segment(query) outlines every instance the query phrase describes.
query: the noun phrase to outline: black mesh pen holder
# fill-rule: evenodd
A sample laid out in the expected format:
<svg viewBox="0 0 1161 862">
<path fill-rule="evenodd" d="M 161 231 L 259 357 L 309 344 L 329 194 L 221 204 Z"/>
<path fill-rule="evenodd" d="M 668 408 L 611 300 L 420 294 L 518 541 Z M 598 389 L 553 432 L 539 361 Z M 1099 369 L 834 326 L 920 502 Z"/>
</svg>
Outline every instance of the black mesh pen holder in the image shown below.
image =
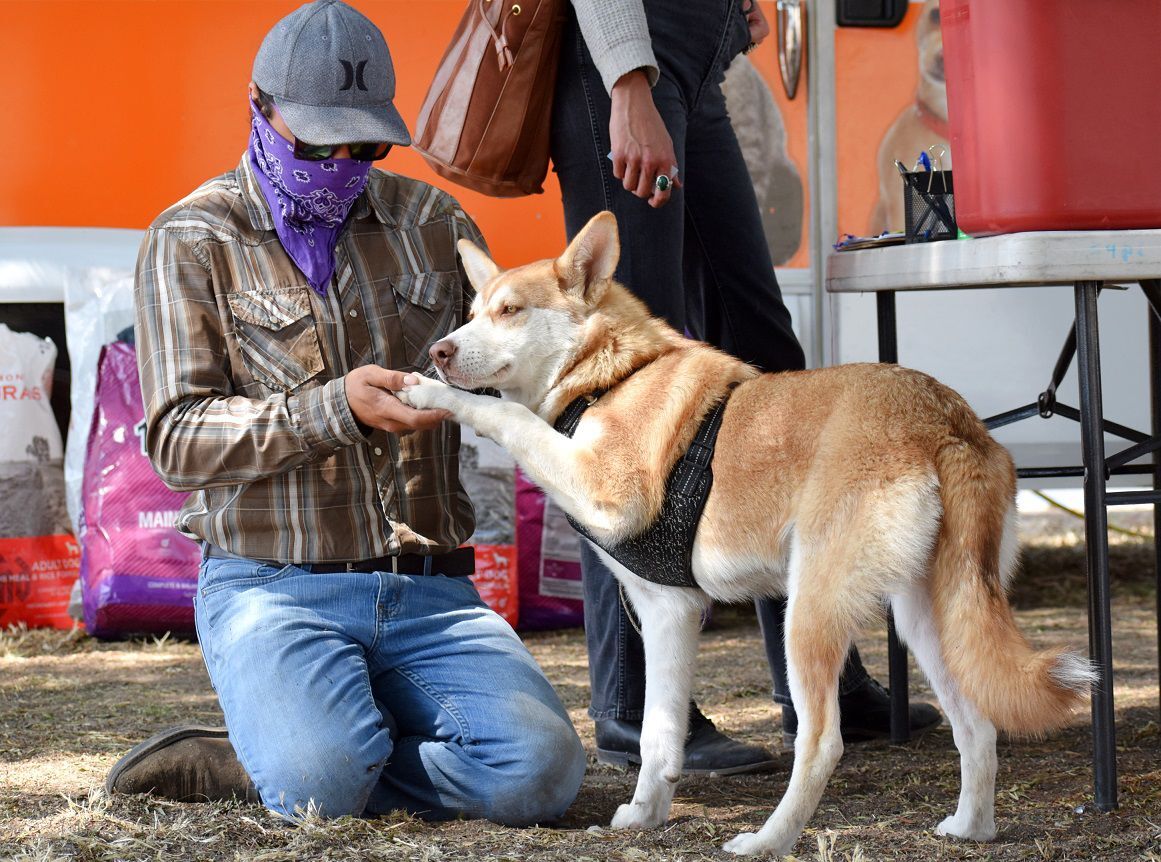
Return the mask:
<svg viewBox="0 0 1161 862">
<path fill-rule="evenodd" d="M 906 243 L 930 242 L 957 238 L 958 232 L 955 216 L 952 170 L 933 170 L 901 173 L 904 183 L 904 218 Z"/>
</svg>

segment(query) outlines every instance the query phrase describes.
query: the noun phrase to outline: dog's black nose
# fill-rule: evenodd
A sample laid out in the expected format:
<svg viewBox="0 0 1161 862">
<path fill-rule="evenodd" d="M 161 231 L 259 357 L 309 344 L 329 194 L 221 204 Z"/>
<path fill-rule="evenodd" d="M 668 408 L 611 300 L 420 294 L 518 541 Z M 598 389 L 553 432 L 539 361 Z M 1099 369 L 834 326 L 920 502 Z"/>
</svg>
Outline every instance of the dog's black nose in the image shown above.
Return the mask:
<svg viewBox="0 0 1161 862">
<path fill-rule="evenodd" d="M 449 339 L 443 339 L 433 344 L 429 351 L 429 354 L 435 363 L 441 367 L 445 366 L 454 354 L 456 349 L 454 342 Z"/>
</svg>

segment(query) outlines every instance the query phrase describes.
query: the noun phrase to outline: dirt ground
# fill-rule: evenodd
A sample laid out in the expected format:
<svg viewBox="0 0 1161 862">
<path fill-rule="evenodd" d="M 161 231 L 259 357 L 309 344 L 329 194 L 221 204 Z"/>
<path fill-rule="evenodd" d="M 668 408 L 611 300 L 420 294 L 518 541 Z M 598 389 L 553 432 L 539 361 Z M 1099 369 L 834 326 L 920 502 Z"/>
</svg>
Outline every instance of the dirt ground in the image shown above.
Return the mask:
<svg viewBox="0 0 1161 862">
<path fill-rule="evenodd" d="M 579 860 L 726 860 L 721 844 L 738 832 L 757 829 L 785 790 L 791 755 L 782 753 L 784 767 L 766 776 L 682 780 L 668 826 L 637 834 L 604 829 L 618 804 L 630 798 L 635 774 L 597 764 L 593 757 L 579 797 L 563 821 L 543 828 L 511 829 L 484 822 L 430 824 L 401 815 L 377 820 L 345 819 L 290 827 L 255 806 L 240 804 L 178 804 L 142 797 L 106 797 L 101 787 L 106 771 L 128 747 L 158 729 L 180 721 L 220 722 L 220 714 L 195 644 L 165 638 L 106 644 L 75 633 L 10 631 L 0 634 L 0 860 L 263 860 Z M 1038 741 L 1000 739 L 997 787 L 998 839 L 989 845 L 936 837 L 933 826 L 955 809 L 959 763 L 947 726 L 903 747 L 880 742 L 848 747 L 806 832 L 794 850 L 799 860 L 1161 860 L 1161 730 L 1158 723 L 1158 665 L 1152 543 L 1115 533 L 1113 553 L 1115 670 L 1120 808 L 1100 814 L 1087 805 L 1092 791 L 1091 739 L 1086 712 L 1067 730 Z M 752 609 L 721 609 L 704 635 L 695 695 L 705 711 L 721 728 L 740 739 L 777 747 L 779 723 Z M 1037 645 L 1087 644 L 1083 553 L 1073 521 L 1053 515 L 1023 521 L 1024 567 L 1012 594 L 1023 629 Z M 527 634 L 526 642 L 560 693 L 592 756 L 592 724 L 584 714 L 588 693 L 586 660 L 580 631 Z M 880 627 L 858 639 L 868 667 L 885 682 L 885 635 Z M 912 670 L 912 697 L 931 696 Z M 1152 529 L 1142 515 L 1131 529 Z"/>
</svg>

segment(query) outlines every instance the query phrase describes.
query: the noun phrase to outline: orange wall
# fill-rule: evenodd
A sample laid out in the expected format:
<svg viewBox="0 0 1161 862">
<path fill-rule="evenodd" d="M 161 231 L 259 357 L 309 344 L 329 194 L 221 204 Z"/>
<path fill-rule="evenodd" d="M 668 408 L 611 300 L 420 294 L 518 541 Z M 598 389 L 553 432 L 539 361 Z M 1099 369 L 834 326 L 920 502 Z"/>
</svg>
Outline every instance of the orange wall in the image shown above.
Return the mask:
<svg viewBox="0 0 1161 862">
<path fill-rule="evenodd" d="M 292 0 L 55 0 L 0 1 L 0 127 L 3 139 L 19 149 L 0 161 L 0 225 L 82 225 L 143 228 L 157 214 L 205 180 L 236 165 L 247 142 L 246 84 L 260 40 L 274 22 L 300 4 Z M 463 0 L 358 0 L 357 6 L 377 23 L 387 37 L 399 79 L 396 105 L 412 126 L 431 77 L 464 7 Z M 444 182 L 481 225 L 498 260 L 506 266 L 559 252 L 564 235 L 558 189 L 551 177 L 544 195 L 515 200 L 494 200 Z M 415 152 L 398 148 L 381 164 L 392 170 L 433 182 L 437 180 Z"/>
<path fill-rule="evenodd" d="M 245 145 L 247 130 L 245 88 L 257 47 L 271 25 L 298 5 L 298 0 L 0 0 L 0 133 L 17 151 L 0 161 L 0 225 L 75 225 L 143 228 L 166 207 L 210 177 L 236 166 Z M 479 222 L 499 263 L 507 266 L 558 253 L 565 237 L 558 188 L 551 173 L 542 196 L 497 201 L 437 179 L 415 152 L 397 148 L 382 166 L 449 188 Z M 412 127 L 427 88 L 466 0 L 357 0 L 356 5 L 379 25 L 388 39 L 399 79 L 396 105 Z M 794 104 L 782 99 L 772 38 L 751 57 L 773 87 L 789 130 L 791 155 L 806 178 L 805 85 Z M 794 264 L 806 264 L 805 238 Z"/>
</svg>

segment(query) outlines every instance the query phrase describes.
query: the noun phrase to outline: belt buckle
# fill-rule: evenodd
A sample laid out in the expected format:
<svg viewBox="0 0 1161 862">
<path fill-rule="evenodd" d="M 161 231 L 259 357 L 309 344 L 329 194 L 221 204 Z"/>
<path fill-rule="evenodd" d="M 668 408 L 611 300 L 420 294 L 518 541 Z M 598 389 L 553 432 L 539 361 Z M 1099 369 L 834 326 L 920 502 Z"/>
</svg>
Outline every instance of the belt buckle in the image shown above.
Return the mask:
<svg viewBox="0 0 1161 862">
<path fill-rule="evenodd" d="M 705 467 L 710 463 L 713 450 L 708 446 L 702 443 L 695 441 L 690 446 L 686 454 L 686 459 L 701 467 Z"/>
</svg>

